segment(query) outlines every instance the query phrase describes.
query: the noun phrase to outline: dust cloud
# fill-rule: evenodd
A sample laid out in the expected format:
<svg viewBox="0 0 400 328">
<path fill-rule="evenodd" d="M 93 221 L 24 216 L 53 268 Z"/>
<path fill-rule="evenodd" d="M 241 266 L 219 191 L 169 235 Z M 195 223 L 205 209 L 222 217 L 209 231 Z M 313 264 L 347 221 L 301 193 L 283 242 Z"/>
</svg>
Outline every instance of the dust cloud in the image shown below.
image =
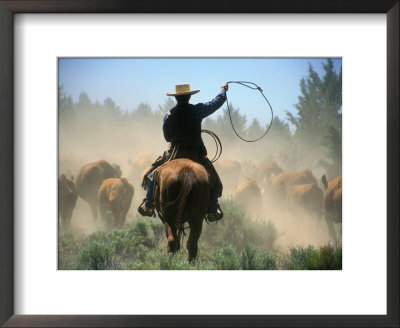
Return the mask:
<svg viewBox="0 0 400 328">
<path fill-rule="evenodd" d="M 154 114 L 154 112 L 132 115 L 123 112 L 117 117 L 92 110 L 91 114 L 59 115 L 59 174 L 64 173 L 73 178 L 84 164 L 103 159 L 111 164 L 115 163 L 119 165 L 122 171 L 122 177 L 126 177 L 133 185 L 135 190 L 133 201 L 127 216 L 128 223 L 137 219 L 137 208 L 145 194 L 141 186 L 141 175 L 144 169 L 166 150 L 168 146 L 162 134 L 162 123 L 163 113 Z M 252 177 L 252 172 L 258 164 L 275 160 L 284 172 L 311 169 L 322 190 L 321 175 L 327 173 L 316 163 L 324 156 L 321 149 L 312 149 L 293 139 L 287 126 L 279 129 L 273 127 L 266 137 L 258 142 L 246 143 L 237 138 L 229 125 L 217 126 L 205 120 L 202 127 L 212 129 L 221 139 L 223 150 L 220 160 L 237 161 L 240 165 L 240 172 L 229 175 L 218 168 L 224 187 L 223 198 L 233 197 L 236 186 Z M 258 215 L 249 215 L 251 219 L 258 221 L 272 221 L 278 232 L 278 237 L 275 243 L 276 249 L 285 250 L 296 245 L 323 245 L 329 241 L 328 229 L 323 218 L 316 219 L 301 211 L 286 208 L 284 202 L 274 201 L 264 194 Z M 78 197 L 71 223 L 83 234 L 88 234 L 102 228 L 99 218 L 95 223 L 87 203 Z M 202 135 L 211 159 L 216 150 L 214 141 L 207 135 Z M 259 183 L 262 188 L 262 181 L 255 181 Z M 165 108 L 164 113 L 169 109 Z"/>
</svg>

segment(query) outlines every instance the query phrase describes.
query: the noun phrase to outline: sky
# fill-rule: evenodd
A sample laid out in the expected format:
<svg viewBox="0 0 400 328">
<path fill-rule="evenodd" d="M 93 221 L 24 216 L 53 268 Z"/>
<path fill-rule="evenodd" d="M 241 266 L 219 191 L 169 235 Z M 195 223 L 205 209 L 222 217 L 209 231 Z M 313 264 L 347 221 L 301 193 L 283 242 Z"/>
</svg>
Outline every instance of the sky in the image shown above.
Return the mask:
<svg viewBox="0 0 400 328">
<path fill-rule="evenodd" d="M 154 111 L 167 100 L 166 92 L 174 93 L 176 84 L 189 83 L 192 90 L 200 90 L 200 92 L 192 96 L 190 103 L 207 102 L 215 97 L 219 91 L 222 83 L 229 81 L 248 81 L 256 83 L 263 91 L 271 105 L 275 116 L 286 121 L 286 111 L 296 114 L 295 105 L 300 94 L 300 80 L 308 75 L 309 63 L 319 75 L 323 75 L 322 63 L 326 63 L 326 58 L 59 58 L 59 85 L 63 87 L 67 95 L 71 95 L 74 101 L 78 101 L 80 92 L 86 92 L 92 101 L 103 103 L 105 99 L 109 97 L 124 111 L 130 111 L 135 109 L 142 103 L 149 104 Z M 255 118 L 264 125 L 270 122 L 271 114 L 268 104 L 257 90 L 252 90 L 236 84 L 230 84 L 227 95 L 229 104 L 240 109 L 240 114 L 245 115 L 249 124 Z M 335 71 L 339 71 L 342 64 L 341 58 L 334 58 Z M 210 118 L 216 118 L 221 112 L 217 111 Z"/>
</svg>

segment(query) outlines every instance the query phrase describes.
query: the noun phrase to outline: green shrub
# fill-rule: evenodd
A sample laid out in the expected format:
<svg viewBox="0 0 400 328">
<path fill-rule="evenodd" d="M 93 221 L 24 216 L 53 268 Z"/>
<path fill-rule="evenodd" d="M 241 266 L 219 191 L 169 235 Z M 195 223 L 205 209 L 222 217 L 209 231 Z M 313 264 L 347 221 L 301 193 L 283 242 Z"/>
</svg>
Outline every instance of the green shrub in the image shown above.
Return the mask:
<svg viewBox="0 0 400 328">
<path fill-rule="evenodd" d="M 163 223 L 158 219 L 156 220 L 151 220 L 150 222 L 150 226 L 152 230 L 154 238 L 153 241 L 154 239 L 153 247 L 155 248 L 159 246 L 160 242 L 165 235 Z"/>
<path fill-rule="evenodd" d="M 72 232 L 68 232 L 59 235 L 58 244 L 58 269 L 62 270 L 69 269 L 74 269 L 74 265 L 79 250 L 79 246 L 80 240 L 76 233 Z"/>
<path fill-rule="evenodd" d="M 213 264 L 213 268 L 217 270 L 236 270 L 240 269 L 239 259 L 236 253 L 235 247 L 231 244 L 227 242 L 224 242 L 222 247 L 214 248 L 211 253 L 211 259 Z"/>
<path fill-rule="evenodd" d="M 84 243 L 81 248 L 78 255 L 77 260 L 77 270 L 101 270 L 110 269 L 112 262 L 112 258 L 114 253 L 114 249 L 108 244 L 103 241 L 99 240 L 92 240 L 94 241 Z"/>
<path fill-rule="evenodd" d="M 246 214 L 243 208 L 236 203 L 231 199 L 223 199 L 221 202 L 221 207 L 224 213 L 224 218 L 216 223 L 204 224 L 203 232 L 200 238 L 200 243 L 205 247 L 220 247 L 225 241 L 231 244 L 237 249 L 242 249 L 245 243 L 249 242 L 255 245 L 256 247 L 271 250 L 273 249 L 273 245 L 277 237 L 277 232 L 272 222 L 262 223 L 253 222 Z"/>
<path fill-rule="evenodd" d="M 162 270 L 209 270 L 213 268 L 210 264 L 208 257 L 205 261 L 203 257 L 198 257 L 193 261 L 189 263 L 188 260 L 188 251 L 184 248 L 174 254 L 171 254 L 164 251 L 164 252 L 159 253 L 159 269 Z M 202 252 L 204 254 L 206 253 Z"/>
<path fill-rule="evenodd" d="M 243 248 L 240 257 L 241 270 L 272 270 L 277 269 L 276 259 L 276 255 L 272 254 L 267 251 L 263 251 L 257 250 L 255 246 L 250 243 L 246 243 Z"/>
<path fill-rule="evenodd" d="M 212 263 L 212 269 L 219 270 L 272 270 L 277 269 L 276 258 L 277 256 L 267 251 L 257 250 L 253 244 L 249 243 L 245 243 L 243 248 L 238 255 L 234 246 L 228 242 L 224 242 L 223 246 L 215 248 L 211 251 L 210 260 Z"/>
<path fill-rule="evenodd" d="M 276 270 L 278 269 L 277 264 L 277 256 L 268 252 L 269 251 L 265 251 L 263 252 L 258 252 L 257 257 L 257 269 L 260 270 Z"/>
<path fill-rule="evenodd" d="M 154 239 L 153 241 L 154 236 L 148 220 L 141 218 L 134 222 L 134 224 L 130 225 L 127 230 L 124 230 L 127 235 L 127 238 L 131 239 L 135 239 L 142 244 L 147 247 L 152 248 L 154 244 Z"/>
<path fill-rule="evenodd" d="M 289 256 L 283 260 L 283 268 L 291 270 L 342 270 L 342 252 L 341 248 L 333 248 L 330 244 L 316 249 L 312 246 L 308 246 L 307 248 L 299 247 L 292 247 L 290 250 Z"/>
<path fill-rule="evenodd" d="M 205 225 L 205 241 L 200 245 L 196 261 L 188 262 L 188 253 L 185 246 L 175 254 L 168 254 L 165 247 L 157 248 L 163 235 L 163 224 L 155 220 L 148 220 L 140 218 L 123 230 L 99 231 L 88 236 L 84 237 L 71 231 L 59 235 L 59 269 L 97 270 L 274 270 L 278 268 L 294 270 L 337 270 L 342 268 L 342 249 L 328 245 L 317 249 L 312 246 L 306 248 L 300 247 L 293 247 L 288 255 L 283 255 L 278 259 L 277 255 L 272 252 L 271 248 L 276 237 L 276 231 L 272 223 L 261 224 L 250 221 L 241 209 L 228 200 L 221 204 L 226 207 L 225 219 L 215 224 Z M 188 239 L 186 235 L 184 245 Z"/>
<path fill-rule="evenodd" d="M 179 251 L 174 254 L 164 253 L 164 254 L 160 256 L 160 265 L 159 269 L 162 270 L 185 270 L 189 269 L 188 265 L 187 256 L 184 251 Z"/>
<path fill-rule="evenodd" d="M 334 248 L 329 245 L 327 245 L 320 248 L 320 254 L 321 252 L 319 269 L 322 270 L 341 270 L 342 268 L 342 249 L 340 248 Z"/>
<path fill-rule="evenodd" d="M 77 259 L 76 268 L 82 270 L 95 270 L 118 269 L 127 269 L 133 266 L 131 262 L 137 263 L 141 263 L 146 260 L 148 252 L 154 248 L 155 243 L 153 233 L 149 223 L 142 218 L 123 230 L 115 230 L 108 232 L 100 231 L 88 236 L 79 249 Z"/>
<path fill-rule="evenodd" d="M 257 253 L 256 249 L 254 245 L 250 243 L 245 243 L 240 256 L 240 261 L 241 269 L 246 270 L 256 270 L 256 253 Z"/>
</svg>

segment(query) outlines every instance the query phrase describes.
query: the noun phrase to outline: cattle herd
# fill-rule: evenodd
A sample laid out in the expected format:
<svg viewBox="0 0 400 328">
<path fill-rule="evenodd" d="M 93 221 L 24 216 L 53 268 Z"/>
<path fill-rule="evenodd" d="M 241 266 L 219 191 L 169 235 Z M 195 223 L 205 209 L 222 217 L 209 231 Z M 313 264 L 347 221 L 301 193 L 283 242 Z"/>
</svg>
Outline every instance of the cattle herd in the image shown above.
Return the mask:
<svg viewBox="0 0 400 328">
<path fill-rule="evenodd" d="M 126 215 L 131 205 L 134 192 L 134 186 L 125 178 L 121 178 L 122 173 L 119 166 L 115 164 L 111 165 L 104 160 L 101 160 L 84 165 L 78 172 L 74 182 L 63 173 L 59 176 L 58 183 L 59 217 L 61 221 L 61 227 L 65 227 L 70 224 L 72 213 L 78 196 L 87 202 L 92 212 L 93 218 L 97 221 L 98 213 L 98 209 L 103 220 L 105 220 L 108 210 L 112 215 L 112 220 L 114 228 L 122 228 L 125 222 Z"/>
<path fill-rule="evenodd" d="M 268 209 L 271 204 L 283 208 L 304 213 L 318 220 L 325 219 L 330 237 L 335 240 L 339 237 L 335 231 L 334 224 L 342 222 L 342 177 L 338 176 L 328 180 L 324 174 L 319 183 L 309 168 L 299 172 L 286 172 L 274 161 L 261 163 L 253 167 L 247 175 L 243 174 L 241 165 L 238 161 L 220 159 L 215 163 L 215 167 L 219 174 L 224 185 L 224 195 L 232 194 L 234 200 L 242 206 L 250 216 L 262 216 Z M 136 188 L 140 186 L 142 173 L 152 163 L 148 156 L 140 155 L 136 160 L 130 163 L 130 170 L 127 178 L 121 178 L 122 173 L 120 167 L 115 164 L 110 164 L 104 160 L 89 163 L 84 165 L 75 172 L 60 169 L 60 174 L 58 178 L 58 206 L 60 227 L 64 228 L 70 226 L 72 215 L 78 196 L 87 203 L 91 210 L 93 219 L 97 220 L 99 213 L 102 220 L 111 217 L 112 226 L 119 229 L 123 228 L 134 194 L 133 182 Z"/>
<path fill-rule="evenodd" d="M 341 224 L 342 220 L 342 177 L 338 176 L 328 181 L 324 174 L 321 179 L 322 185 L 322 189 L 310 169 L 299 172 L 284 172 L 282 168 L 274 161 L 266 163 L 261 163 L 254 168 L 249 178 L 239 184 L 234 191 L 234 199 L 239 203 L 247 210 L 250 215 L 260 215 L 269 209 L 263 209 L 263 205 L 272 206 L 283 209 L 290 210 L 294 213 L 301 213 L 313 217 L 318 220 L 325 218 L 330 237 L 335 240 L 339 237 L 334 228 L 335 223 Z"/>
</svg>

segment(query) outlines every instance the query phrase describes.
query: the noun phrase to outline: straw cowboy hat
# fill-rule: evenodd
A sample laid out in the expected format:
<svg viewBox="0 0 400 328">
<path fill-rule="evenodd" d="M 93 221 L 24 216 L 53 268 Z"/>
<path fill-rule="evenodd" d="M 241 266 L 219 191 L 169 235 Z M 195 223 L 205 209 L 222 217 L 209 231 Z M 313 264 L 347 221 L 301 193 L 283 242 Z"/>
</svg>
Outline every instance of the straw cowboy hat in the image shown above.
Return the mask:
<svg viewBox="0 0 400 328">
<path fill-rule="evenodd" d="M 177 96 L 190 95 L 198 93 L 201 90 L 195 90 L 191 91 L 190 89 L 190 85 L 188 84 L 179 84 L 175 85 L 175 93 L 166 93 L 167 96 Z"/>
</svg>

